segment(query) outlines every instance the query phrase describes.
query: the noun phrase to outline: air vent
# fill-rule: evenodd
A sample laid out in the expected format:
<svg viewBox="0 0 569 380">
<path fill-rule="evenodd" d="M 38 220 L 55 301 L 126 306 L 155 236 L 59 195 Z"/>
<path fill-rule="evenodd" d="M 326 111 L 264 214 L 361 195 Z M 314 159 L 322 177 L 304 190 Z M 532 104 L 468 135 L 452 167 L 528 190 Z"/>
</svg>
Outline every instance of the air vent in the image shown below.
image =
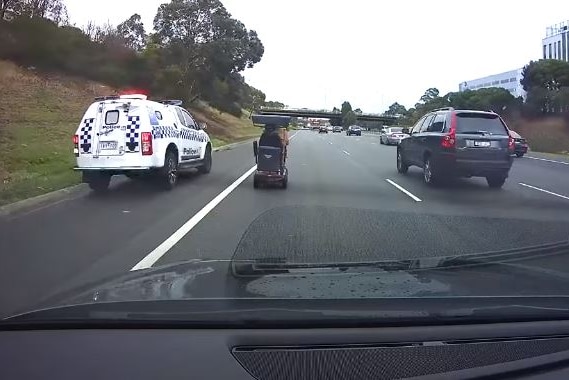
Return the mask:
<svg viewBox="0 0 569 380">
<path fill-rule="evenodd" d="M 565 338 L 552 339 L 520 340 L 512 341 L 451 343 L 435 342 L 394 346 L 346 346 L 324 347 L 274 347 L 270 348 L 256 347 L 238 347 L 233 350 L 233 354 L 243 367 L 258 380 L 281 380 L 296 379 L 301 380 L 336 379 L 341 380 L 356 379 L 360 380 L 406 378 L 437 374 L 486 366 L 531 358 L 563 351 L 569 350 L 569 339 Z"/>
</svg>

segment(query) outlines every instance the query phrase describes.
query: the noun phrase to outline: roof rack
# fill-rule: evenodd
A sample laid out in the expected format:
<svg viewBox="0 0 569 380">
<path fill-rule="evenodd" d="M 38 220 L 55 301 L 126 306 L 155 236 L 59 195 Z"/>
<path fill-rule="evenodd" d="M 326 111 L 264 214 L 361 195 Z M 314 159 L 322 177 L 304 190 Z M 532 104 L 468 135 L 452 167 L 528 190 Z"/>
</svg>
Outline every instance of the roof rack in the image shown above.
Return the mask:
<svg viewBox="0 0 569 380">
<path fill-rule="evenodd" d="M 99 101 L 114 100 L 119 99 L 119 96 L 117 95 L 108 95 L 110 96 L 105 96 L 95 97 L 94 101 Z"/>
<path fill-rule="evenodd" d="M 177 106 L 181 106 L 183 105 L 183 101 L 181 100 L 171 99 L 173 100 L 159 100 L 158 102 L 162 104 L 169 105 Z"/>
</svg>

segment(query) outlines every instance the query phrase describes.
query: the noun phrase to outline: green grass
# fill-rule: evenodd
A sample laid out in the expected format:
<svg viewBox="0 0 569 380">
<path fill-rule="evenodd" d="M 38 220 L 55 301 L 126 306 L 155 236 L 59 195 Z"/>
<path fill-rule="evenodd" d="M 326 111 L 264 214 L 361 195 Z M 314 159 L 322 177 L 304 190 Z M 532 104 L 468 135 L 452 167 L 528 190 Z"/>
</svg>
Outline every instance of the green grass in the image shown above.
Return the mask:
<svg viewBox="0 0 569 380">
<path fill-rule="evenodd" d="M 211 141 L 214 148 L 218 148 L 223 146 L 228 144 L 227 143 L 225 140 L 223 140 L 218 138 L 212 137 L 211 136 Z"/>
<path fill-rule="evenodd" d="M 3 179 L 0 185 L 0 205 L 6 204 L 52 191 L 78 183 L 80 178 L 79 173 L 72 171 L 75 161 L 72 151 L 71 136 L 76 126 L 70 123 L 57 123 L 49 125 L 30 125 L 12 124 L 2 131 L 2 137 L 0 141 L 0 150 L 2 154 Z"/>
</svg>

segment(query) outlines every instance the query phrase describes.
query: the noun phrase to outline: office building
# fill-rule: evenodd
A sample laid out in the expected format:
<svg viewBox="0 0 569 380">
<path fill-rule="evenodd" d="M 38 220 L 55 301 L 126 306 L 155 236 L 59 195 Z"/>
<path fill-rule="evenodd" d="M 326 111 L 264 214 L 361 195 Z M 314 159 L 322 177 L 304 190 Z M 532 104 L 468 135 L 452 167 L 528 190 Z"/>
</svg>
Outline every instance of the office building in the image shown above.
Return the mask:
<svg viewBox="0 0 569 380">
<path fill-rule="evenodd" d="M 522 97 L 525 99 L 526 94 L 520 82 L 522 78 L 522 68 L 505 72 L 463 82 L 459 84 L 459 90 L 460 92 L 468 90 L 476 90 L 484 88 L 488 88 L 497 87 L 506 89 L 515 97 Z"/>
<path fill-rule="evenodd" d="M 546 37 L 542 41 L 542 59 L 557 59 L 569 62 L 569 38 L 568 34 L 569 21 L 566 21 L 546 28 Z"/>
</svg>

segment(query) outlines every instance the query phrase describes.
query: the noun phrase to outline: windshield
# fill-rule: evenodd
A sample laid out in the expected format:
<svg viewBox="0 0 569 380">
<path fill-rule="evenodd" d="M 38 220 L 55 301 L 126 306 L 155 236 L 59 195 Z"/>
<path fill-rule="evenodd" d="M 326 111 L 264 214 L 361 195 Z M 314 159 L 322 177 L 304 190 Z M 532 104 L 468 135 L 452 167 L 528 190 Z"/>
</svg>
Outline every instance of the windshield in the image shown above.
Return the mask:
<svg viewBox="0 0 569 380">
<path fill-rule="evenodd" d="M 265 318 L 290 318 L 305 300 L 330 300 L 315 322 L 337 314 L 357 320 L 354 310 L 374 299 L 376 324 L 387 314 L 436 319 L 440 315 L 469 319 L 466 309 L 494 305 L 485 311 L 498 317 L 513 302 L 547 316 L 534 302 L 538 297 L 569 297 L 569 59 L 567 23 L 556 16 L 559 2 L 544 0 L 539 7 L 522 7 L 512 0 L 467 8 L 440 0 L 388 2 L 357 0 L 353 2 L 232 0 L 0 0 L 0 319 L 40 310 L 35 319 L 77 316 L 70 309 L 93 310 L 77 320 L 100 318 L 106 307 L 121 307 L 113 319 L 132 320 L 149 306 L 148 318 L 187 318 L 172 308 L 186 311 L 211 302 L 221 309 L 213 319 L 240 318 L 244 326 L 255 325 L 247 316 L 262 301 Z M 499 15 L 504 22 L 488 22 Z"/>
</svg>

